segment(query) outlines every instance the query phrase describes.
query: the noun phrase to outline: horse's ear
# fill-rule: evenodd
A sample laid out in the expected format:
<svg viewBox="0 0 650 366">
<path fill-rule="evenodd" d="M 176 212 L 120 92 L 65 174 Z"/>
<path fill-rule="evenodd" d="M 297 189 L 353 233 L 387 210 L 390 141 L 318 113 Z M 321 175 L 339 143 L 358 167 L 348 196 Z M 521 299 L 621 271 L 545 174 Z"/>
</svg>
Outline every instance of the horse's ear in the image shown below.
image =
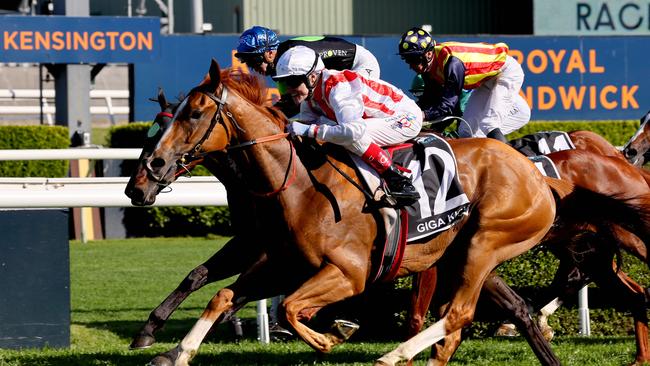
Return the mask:
<svg viewBox="0 0 650 366">
<path fill-rule="evenodd" d="M 220 68 L 217 62 L 213 57 L 211 60 L 211 65 L 209 71 L 210 81 L 210 85 L 211 89 L 216 91 L 217 88 L 220 82 Z"/>
<path fill-rule="evenodd" d="M 157 100 L 160 106 L 163 111 L 166 109 L 169 104 L 162 88 L 160 88 L 159 87 L 158 92 Z"/>
</svg>

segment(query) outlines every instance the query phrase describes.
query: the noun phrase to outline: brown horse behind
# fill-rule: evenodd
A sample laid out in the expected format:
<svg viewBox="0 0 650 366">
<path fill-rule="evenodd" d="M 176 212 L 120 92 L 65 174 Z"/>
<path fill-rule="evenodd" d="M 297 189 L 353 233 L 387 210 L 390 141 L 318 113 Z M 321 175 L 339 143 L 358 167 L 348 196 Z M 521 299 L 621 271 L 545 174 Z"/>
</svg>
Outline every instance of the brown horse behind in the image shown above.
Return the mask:
<svg viewBox="0 0 650 366">
<path fill-rule="evenodd" d="M 609 256 L 598 248 L 607 248 L 606 242 L 601 244 L 576 242 L 567 237 L 564 241 L 558 240 L 550 246 L 551 251 L 562 261 L 552 287 L 556 290 L 550 293 L 576 294 L 577 290 L 590 282 L 595 281 L 615 298 L 621 300 L 619 306 L 632 312 L 635 322 L 635 330 L 637 349 L 635 363 L 639 365 L 650 361 L 650 350 L 648 346 L 648 323 L 646 308 L 645 290 L 622 272 L 613 270 L 611 266 L 611 252 Z M 577 148 L 591 147 L 585 150 L 566 150 L 547 155 L 556 165 L 562 179 L 593 191 L 620 197 L 640 208 L 643 216 L 650 216 L 650 190 L 640 169 L 636 168 L 625 161 L 617 150 L 615 156 L 603 156 L 603 152 L 612 151 L 608 142 L 589 131 L 575 131 L 579 141 L 591 140 L 598 143 L 585 145 L 577 144 Z M 435 270 L 419 275 L 412 305 L 409 334 L 416 334 L 422 326 L 436 280 Z M 613 228 L 616 242 L 624 249 L 647 263 L 647 249 L 645 243 L 629 231 L 619 226 Z M 511 310 L 519 308 L 513 304 L 522 303 L 512 295 L 504 295 L 501 280 L 495 276 L 484 288 L 487 297 L 501 304 L 515 320 L 521 317 Z M 434 349 L 433 358 L 440 358 L 453 352 L 454 348 L 446 343 L 444 348 Z M 571 254 L 576 251 L 585 253 L 578 261 Z M 581 273 L 568 284 L 569 273 Z M 540 321 L 544 331 L 548 328 L 542 317 Z M 580 249 L 575 245 L 587 245 L 588 250 Z M 621 217 L 622 221 L 635 219 L 630 217 Z M 592 237 L 591 242 L 604 240 Z M 527 329 L 519 328 L 527 336 Z M 602 139 L 605 143 L 599 143 Z"/>
<path fill-rule="evenodd" d="M 301 338 L 316 350 L 326 352 L 344 339 L 334 333 L 322 334 L 306 326 L 300 319 L 327 305 L 361 293 L 367 284 L 372 265 L 370 261 L 373 249 L 384 237 L 376 212 L 364 209 L 365 196 L 327 163 L 314 161 L 303 162 L 295 151 L 301 145 L 283 137 L 284 119 L 250 95 L 252 82 L 248 76 L 220 70 L 213 60 L 209 74 L 199 86 L 191 91 L 176 111 L 172 125 L 167 129 L 144 165 L 145 174 L 140 175 L 133 189 L 169 184 L 175 179 L 179 164 L 201 158 L 214 151 L 228 151 L 242 173 L 248 189 L 268 199 L 266 234 L 274 239 L 273 244 L 249 254 L 250 264 L 233 284 L 219 291 L 210 302 L 197 323 L 177 347 L 153 360 L 154 365 L 186 365 L 194 355 L 211 326 L 229 311 L 240 307 L 247 302 L 289 292 L 284 302 L 287 319 Z M 432 239 L 407 247 L 397 275 L 402 276 L 426 270 L 449 251 L 454 253 L 454 260 L 448 262 L 456 280 L 450 285 L 453 296 L 441 320 L 425 331 L 380 359 L 377 364 L 390 365 L 408 359 L 439 340 L 457 332 L 471 321 L 482 284 L 497 265 L 532 248 L 546 235 L 555 218 L 555 199 L 545 179 L 527 159 L 509 147 L 489 139 L 466 139 L 450 142 L 457 159 L 460 180 L 472 204 L 469 215 L 458 225 Z M 336 167 L 358 181 L 355 171 L 346 158 L 333 156 L 329 158 Z M 155 189 L 141 193 L 142 197 L 155 196 Z M 596 207 L 605 216 L 609 207 Z"/>
<path fill-rule="evenodd" d="M 647 158 L 646 154 L 650 148 L 650 110 L 640 119 L 640 126 L 636 132 L 626 144 L 623 149 L 623 154 L 630 163 L 636 166 L 641 167 L 646 162 Z"/>
</svg>

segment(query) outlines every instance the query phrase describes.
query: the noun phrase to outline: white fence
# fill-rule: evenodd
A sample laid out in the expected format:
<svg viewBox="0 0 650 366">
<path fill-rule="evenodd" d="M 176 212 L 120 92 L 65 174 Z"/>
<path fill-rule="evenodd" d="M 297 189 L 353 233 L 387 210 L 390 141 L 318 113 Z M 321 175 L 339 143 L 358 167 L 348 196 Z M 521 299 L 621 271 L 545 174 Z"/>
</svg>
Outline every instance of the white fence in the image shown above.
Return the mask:
<svg viewBox="0 0 650 366">
<path fill-rule="evenodd" d="M 107 177 L 103 178 L 0 178 L 0 208 L 41 208 L 64 207 L 132 207 L 129 199 L 124 195 L 124 189 L 128 181 L 128 177 Z M 225 187 L 215 178 L 197 176 L 192 178 L 180 177 L 159 195 L 154 206 L 227 206 Z M 78 149 L 24 150 L 1 150 L 0 160 L 64 160 L 87 159 L 116 159 L 125 160 L 138 159 L 141 149 L 108 149 L 76 148 Z"/>
<path fill-rule="evenodd" d="M 35 100 L 35 105 L 0 105 L 0 115 L 39 115 L 41 112 L 41 104 L 38 102 L 41 97 L 42 109 L 49 125 L 53 125 L 53 116 L 56 111 L 55 105 L 50 105 L 48 100 L 52 101 L 55 96 L 55 91 L 51 89 L 44 89 L 41 96 L 41 91 L 37 89 L 0 89 L 0 102 L 13 102 Z M 128 101 L 129 97 L 129 90 L 91 90 L 89 96 L 91 100 L 101 100 L 104 105 L 90 105 L 90 111 L 91 115 L 108 115 L 112 124 L 115 124 L 115 115 L 129 115 L 130 109 L 128 105 L 115 105 L 114 100 L 123 100 Z"/>
</svg>

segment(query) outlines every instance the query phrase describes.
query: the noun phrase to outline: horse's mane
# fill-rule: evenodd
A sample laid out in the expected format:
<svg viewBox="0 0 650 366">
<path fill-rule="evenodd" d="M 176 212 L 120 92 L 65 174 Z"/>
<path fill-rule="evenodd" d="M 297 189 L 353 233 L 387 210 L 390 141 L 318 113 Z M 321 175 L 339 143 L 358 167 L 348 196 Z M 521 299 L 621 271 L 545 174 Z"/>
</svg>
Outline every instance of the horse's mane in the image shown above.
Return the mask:
<svg viewBox="0 0 650 366">
<path fill-rule="evenodd" d="M 272 102 L 268 95 L 268 89 L 263 78 L 250 74 L 241 72 L 239 69 L 227 68 L 222 70 L 220 74 L 221 82 L 231 90 L 233 90 L 238 94 L 253 104 L 258 107 L 259 111 L 263 113 L 267 116 L 284 131 L 286 117 L 280 111 L 272 106 Z"/>
</svg>

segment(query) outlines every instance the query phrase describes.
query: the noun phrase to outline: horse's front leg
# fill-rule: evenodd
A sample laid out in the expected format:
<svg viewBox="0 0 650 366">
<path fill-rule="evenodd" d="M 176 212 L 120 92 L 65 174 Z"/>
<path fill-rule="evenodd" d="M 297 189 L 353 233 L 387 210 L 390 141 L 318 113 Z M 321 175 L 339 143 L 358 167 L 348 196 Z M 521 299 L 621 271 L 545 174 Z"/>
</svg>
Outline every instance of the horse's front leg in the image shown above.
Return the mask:
<svg viewBox="0 0 650 366">
<path fill-rule="evenodd" d="M 142 349 L 150 347 L 155 341 L 155 332 L 162 328 L 171 315 L 186 298 L 193 292 L 210 283 L 227 278 L 242 272 L 243 269 L 250 267 L 252 258 L 261 256 L 261 249 L 254 244 L 255 242 L 251 236 L 236 236 L 229 240 L 224 247 L 205 262 L 192 270 L 178 286 L 175 290 L 171 292 L 163 302 L 151 312 L 147 321 L 133 339 L 130 348 L 135 349 Z M 256 257 L 255 252 L 260 252 Z"/>
<path fill-rule="evenodd" d="M 344 335 L 329 333 L 323 334 L 315 331 L 300 322 L 301 315 L 312 309 L 317 309 L 361 293 L 364 288 L 366 277 L 364 271 L 355 268 L 344 271 L 334 264 L 328 263 L 319 272 L 307 281 L 293 293 L 284 300 L 287 321 L 293 326 L 299 336 L 314 349 L 320 352 L 327 353 L 336 345 L 345 341 Z"/>
<path fill-rule="evenodd" d="M 286 285 L 294 279 L 286 275 L 278 265 L 274 265 L 265 255 L 250 268 L 243 272 L 233 284 L 221 290 L 212 298 L 196 323 L 190 331 L 176 347 L 169 351 L 156 356 L 149 365 L 156 366 L 187 366 L 197 352 L 201 343 L 214 324 L 224 319 L 225 315 L 235 312 L 248 302 L 263 299 L 285 293 L 289 290 Z"/>
</svg>

